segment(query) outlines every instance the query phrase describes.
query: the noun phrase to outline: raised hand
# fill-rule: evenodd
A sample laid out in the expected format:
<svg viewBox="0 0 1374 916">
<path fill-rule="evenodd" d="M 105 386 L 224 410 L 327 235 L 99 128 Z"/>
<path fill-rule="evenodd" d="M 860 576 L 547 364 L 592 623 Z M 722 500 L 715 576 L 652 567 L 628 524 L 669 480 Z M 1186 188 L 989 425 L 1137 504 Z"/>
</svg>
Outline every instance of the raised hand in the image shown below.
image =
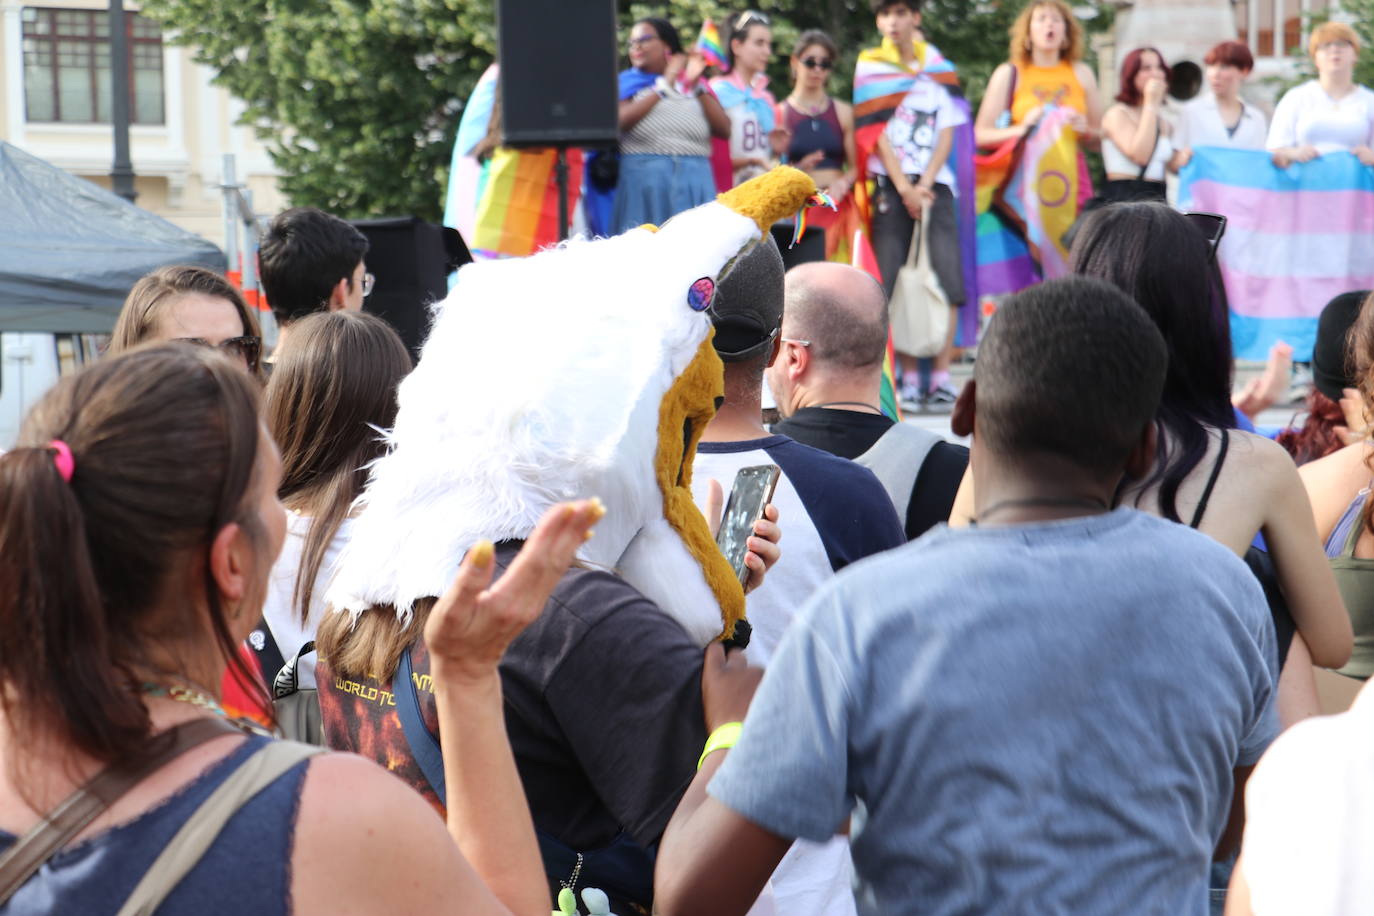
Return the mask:
<svg viewBox="0 0 1374 916">
<path fill-rule="evenodd" d="M 598 499 L 558 504 L 546 512 L 505 574 L 493 586 L 494 548 L 490 541 L 481 541 L 469 550 L 452 585 L 433 607 L 425 626 L 424 634 L 436 679 L 478 682 L 493 677 L 508 646 L 539 614 L 581 545 L 591 537 L 594 525 L 605 515 L 605 507 Z"/>
</svg>

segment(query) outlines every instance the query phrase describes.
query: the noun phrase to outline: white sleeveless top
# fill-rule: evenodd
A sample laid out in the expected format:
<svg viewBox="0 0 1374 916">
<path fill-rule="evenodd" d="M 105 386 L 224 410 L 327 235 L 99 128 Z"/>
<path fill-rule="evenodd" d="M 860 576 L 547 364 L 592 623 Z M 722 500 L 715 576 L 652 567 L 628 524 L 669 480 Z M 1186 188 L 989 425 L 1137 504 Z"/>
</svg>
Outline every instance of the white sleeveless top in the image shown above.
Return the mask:
<svg viewBox="0 0 1374 916">
<path fill-rule="evenodd" d="M 1128 175 L 1134 178 L 1140 175 L 1140 166 L 1120 150 L 1105 134 L 1102 139 L 1101 148 L 1105 172 L 1109 175 Z M 1152 156 L 1144 174 L 1145 180 L 1164 181 L 1166 164 L 1174 152 L 1174 147 L 1170 137 L 1160 134 Z"/>
</svg>

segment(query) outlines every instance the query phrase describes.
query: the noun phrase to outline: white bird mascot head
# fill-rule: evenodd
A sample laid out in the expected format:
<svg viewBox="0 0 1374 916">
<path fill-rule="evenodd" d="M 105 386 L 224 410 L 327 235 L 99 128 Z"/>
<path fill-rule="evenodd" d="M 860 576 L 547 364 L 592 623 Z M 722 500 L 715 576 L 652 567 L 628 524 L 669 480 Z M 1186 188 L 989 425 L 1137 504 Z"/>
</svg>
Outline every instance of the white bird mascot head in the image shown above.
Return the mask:
<svg viewBox="0 0 1374 916">
<path fill-rule="evenodd" d="M 375 463 L 327 599 L 332 608 L 357 614 L 369 608 L 392 608 L 404 625 L 416 601 L 445 593 L 467 549 L 478 540 L 525 539 L 546 509 L 558 501 L 599 496 L 609 511 L 580 556 L 589 563 L 615 569 L 702 643 L 732 635 L 745 610 L 742 590 L 692 499 L 690 485 L 695 448 L 723 393 L 723 367 L 711 344 L 710 302 L 716 283 L 740 254 L 760 242 L 773 222 L 815 201 L 815 183 L 799 170 L 782 166 L 656 228 L 642 227 L 610 239 L 577 240 L 526 258 L 475 263 L 462 268 L 452 292 L 434 308 L 434 324 L 414 372 L 400 385 L 398 413 L 387 453 Z"/>
</svg>

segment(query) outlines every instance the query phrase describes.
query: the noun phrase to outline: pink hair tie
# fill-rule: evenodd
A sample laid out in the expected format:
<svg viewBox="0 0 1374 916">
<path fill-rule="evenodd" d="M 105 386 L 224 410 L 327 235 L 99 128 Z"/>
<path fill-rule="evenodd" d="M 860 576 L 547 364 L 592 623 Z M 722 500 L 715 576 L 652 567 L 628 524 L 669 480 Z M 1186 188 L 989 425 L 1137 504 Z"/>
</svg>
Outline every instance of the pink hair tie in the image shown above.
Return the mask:
<svg viewBox="0 0 1374 916">
<path fill-rule="evenodd" d="M 53 460 L 57 470 L 65 482 L 70 483 L 73 476 L 75 465 L 73 454 L 69 446 L 63 440 L 55 439 L 49 442 L 49 447 L 56 451 Z"/>
</svg>

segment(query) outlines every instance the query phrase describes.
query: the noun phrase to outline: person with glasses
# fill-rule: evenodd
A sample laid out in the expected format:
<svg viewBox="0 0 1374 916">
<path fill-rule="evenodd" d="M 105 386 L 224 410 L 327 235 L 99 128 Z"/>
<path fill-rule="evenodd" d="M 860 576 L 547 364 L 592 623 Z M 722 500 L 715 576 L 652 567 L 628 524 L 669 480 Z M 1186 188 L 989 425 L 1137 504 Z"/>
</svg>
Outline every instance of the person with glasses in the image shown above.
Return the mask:
<svg viewBox="0 0 1374 916">
<path fill-rule="evenodd" d="M 276 347 L 280 349 L 286 342 L 292 323 L 304 316 L 318 311 L 359 310 L 374 287 L 374 278 L 367 271 L 364 261 L 369 245 L 365 235 L 343 219 L 312 207 L 299 207 L 283 211 L 270 221 L 259 248 L 259 267 L 261 282 L 279 329 Z"/>
<path fill-rule="evenodd" d="M 1325 22 L 1313 29 L 1308 46 L 1318 77 L 1285 92 L 1277 105 L 1266 143 L 1276 165 L 1282 169 L 1295 162 L 1307 162 L 1328 152 L 1347 151 L 1354 153 L 1365 166 L 1374 166 L 1374 91 L 1354 82 L 1354 71 L 1361 48 L 1359 37 L 1350 26 L 1339 22 Z"/>
<path fill-rule="evenodd" d="M 676 214 L 712 200 L 717 192 L 710 164 L 711 138 L 727 139 L 730 135 L 730 121 L 702 79 L 706 64 L 701 53 L 685 54 L 677 29 L 665 19 L 647 16 L 633 24 L 628 44 L 629 68 L 619 74 L 620 165 L 611 224 L 614 235 L 642 225 L 660 225 Z"/>
<path fill-rule="evenodd" d="M 775 132 L 775 99 L 766 88 L 768 81 L 764 71 L 772 57 L 772 31 L 769 17 L 757 11 L 746 11 L 731 18 L 728 22 L 726 50 L 730 65 L 729 73 L 711 81 L 711 86 L 731 122 L 730 151 L 733 182 L 736 186 L 766 171 L 780 149 L 775 149 L 774 144 L 781 144 L 781 131 Z"/>
<path fill-rule="evenodd" d="M 260 378 L 261 332 L 257 318 L 240 293 L 222 274 L 197 266 L 170 266 L 158 269 L 141 278 L 131 289 L 116 320 L 107 353 L 116 354 L 148 342 L 180 340 L 220 349 L 232 356 L 255 378 Z"/>
<path fill-rule="evenodd" d="M 849 104 L 831 97 L 825 88 L 836 65 L 838 50 L 834 40 L 825 32 L 813 29 L 803 32 L 794 44 L 791 62 L 794 89 L 777 108 L 776 120 L 787 135 L 786 162 L 808 173 L 838 204 L 849 195 L 856 177 L 853 109 Z M 835 223 L 837 214 L 823 207 L 809 215 L 807 228 L 795 247 L 791 247 L 792 225 L 775 225 L 773 233 L 779 244 L 787 267 L 826 259 L 826 229 Z"/>
</svg>

